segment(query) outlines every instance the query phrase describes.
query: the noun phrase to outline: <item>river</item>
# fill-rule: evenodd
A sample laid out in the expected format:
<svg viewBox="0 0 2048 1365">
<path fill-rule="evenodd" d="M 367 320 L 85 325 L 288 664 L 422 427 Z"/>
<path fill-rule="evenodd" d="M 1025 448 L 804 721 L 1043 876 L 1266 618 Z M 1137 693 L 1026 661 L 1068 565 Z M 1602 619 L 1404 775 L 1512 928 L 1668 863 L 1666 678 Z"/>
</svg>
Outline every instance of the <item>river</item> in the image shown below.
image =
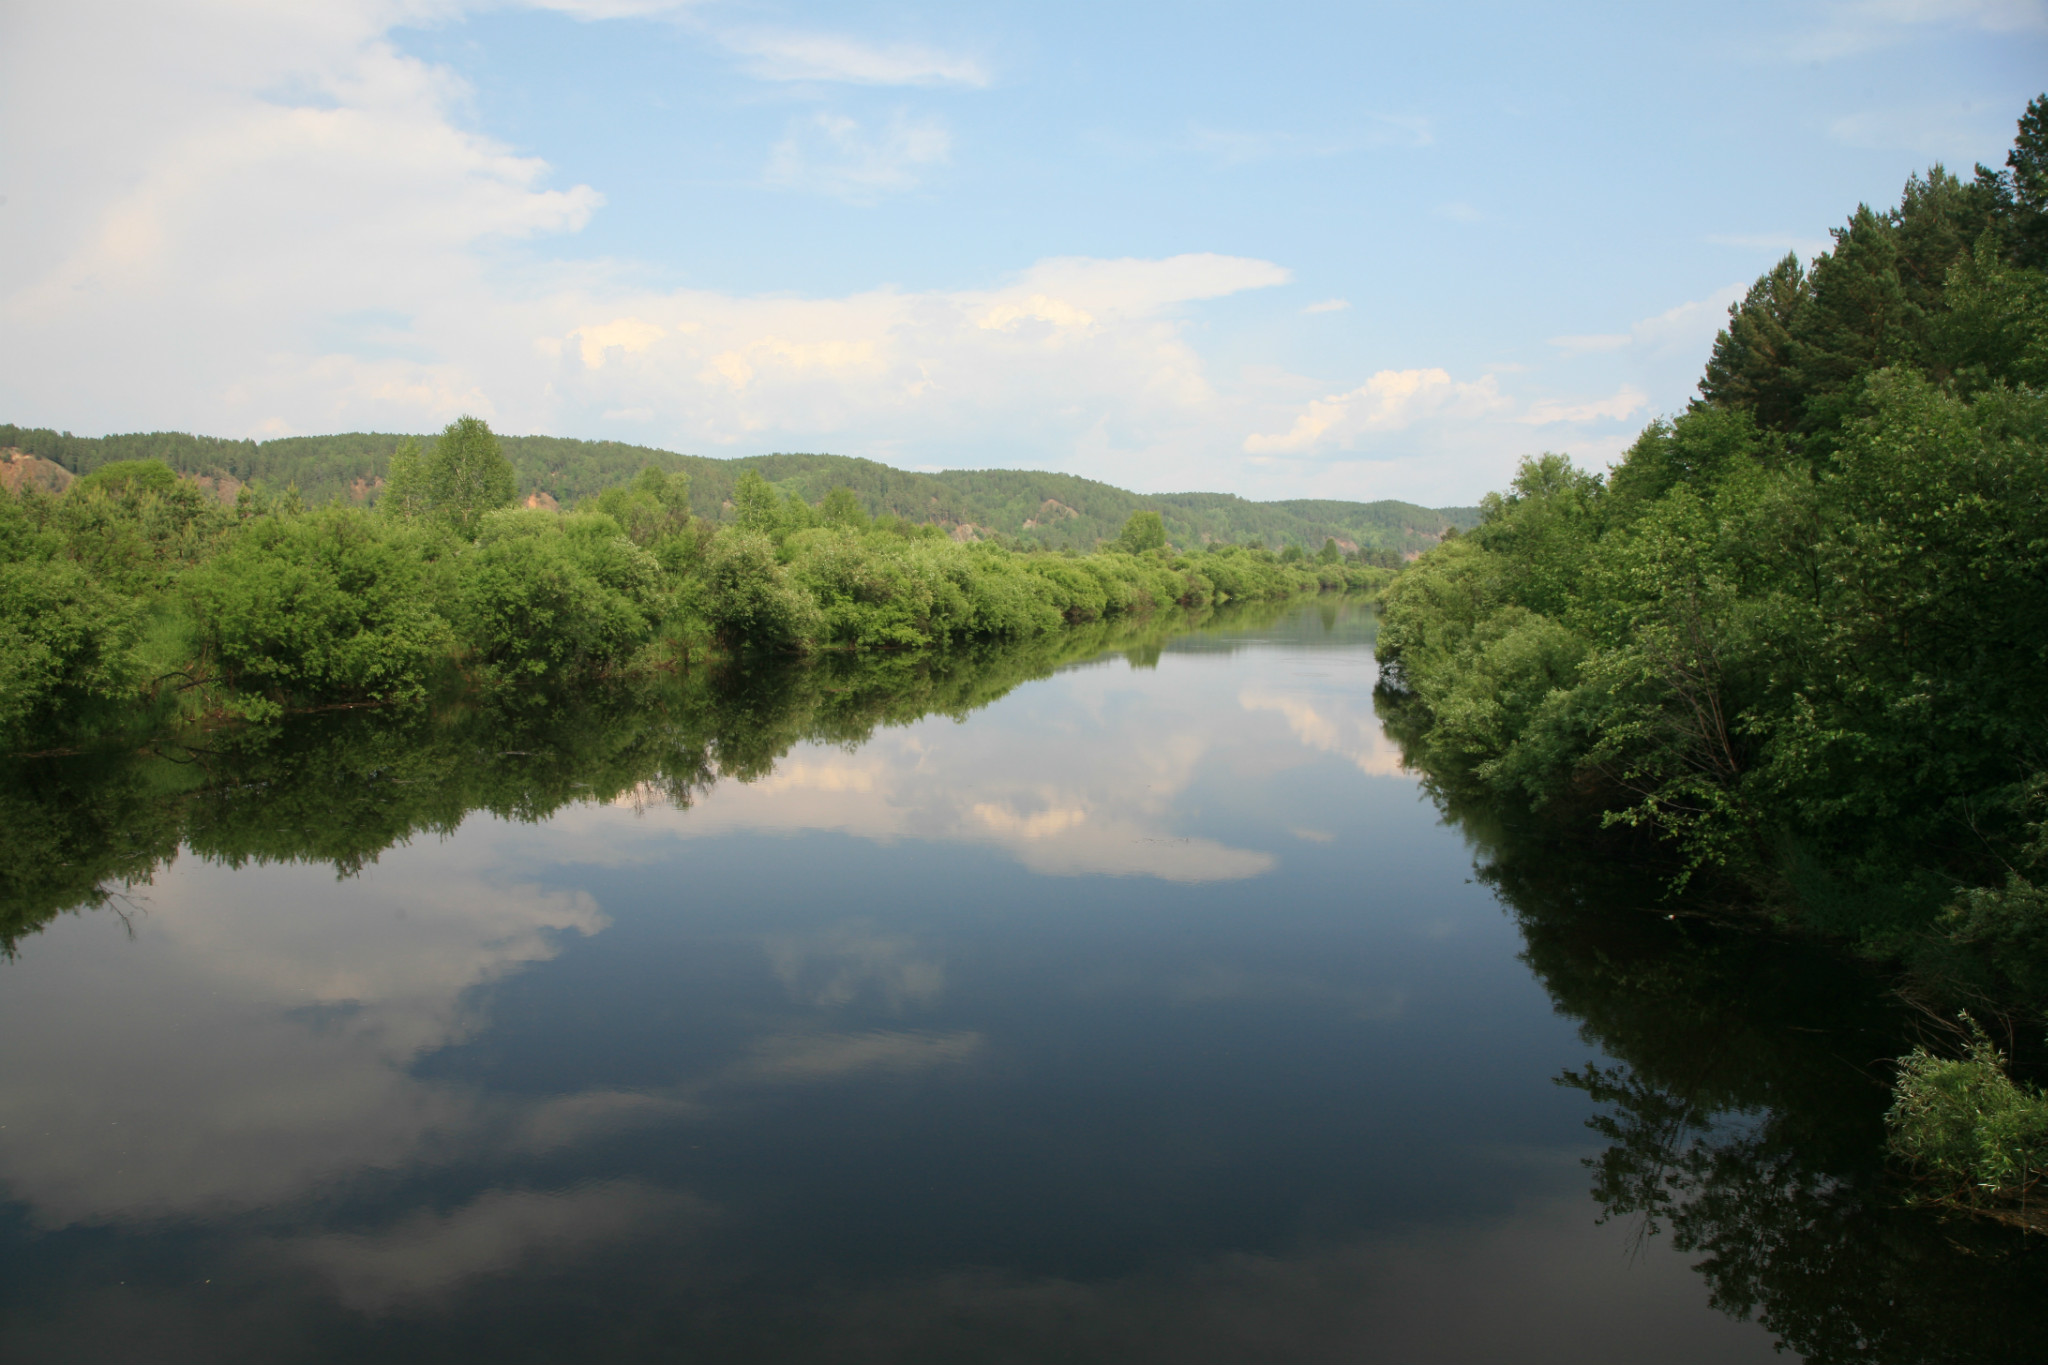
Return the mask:
<svg viewBox="0 0 2048 1365">
<path fill-rule="evenodd" d="M 1991 1321 L 2042 1263 L 2012 1239 L 1897 1208 L 1881 1164 L 1882 1059 L 1899 1051 L 1902 1025 L 1873 974 L 1818 951 L 1668 917 L 1654 884 L 1441 812 L 1374 717 L 1371 608 L 1329 599 L 1028 655 L 772 669 L 575 711 L 323 717 L 143 757 L 38 759 L 8 777 L 10 958 L 0 970 L 0 1354 L 9 1361 L 1729 1361 L 1920 1358 L 1923 1341 L 1986 1360 L 2039 1326 Z"/>
</svg>

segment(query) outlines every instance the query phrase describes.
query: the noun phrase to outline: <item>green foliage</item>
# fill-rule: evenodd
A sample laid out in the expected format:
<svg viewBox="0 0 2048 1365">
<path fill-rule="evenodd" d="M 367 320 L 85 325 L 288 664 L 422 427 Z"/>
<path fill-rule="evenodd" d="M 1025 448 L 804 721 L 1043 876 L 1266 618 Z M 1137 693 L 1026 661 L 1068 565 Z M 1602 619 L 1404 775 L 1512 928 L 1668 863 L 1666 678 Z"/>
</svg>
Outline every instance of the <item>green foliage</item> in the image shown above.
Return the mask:
<svg viewBox="0 0 2048 1365">
<path fill-rule="evenodd" d="M 437 547 L 425 533 L 339 506 L 302 516 L 257 519 L 226 550 L 183 580 L 197 615 L 203 646 L 229 685 L 289 699 L 406 699 L 422 695 L 431 672 L 449 652 L 450 631 L 425 598 L 427 562 Z"/>
<path fill-rule="evenodd" d="M 748 470 L 741 474 L 734 487 L 732 498 L 734 511 L 733 522 L 741 531 L 761 536 L 774 536 L 783 529 L 782 499 L 756 471 Z"/>
<path fill-rule="evenodd" d="M 465 415 L 449 425 L 423 463 L 430 514 L 445 520 L 462 533 L 473 533 L 484 515 L 513 501 L 517 486 L 514 472 L 499 443 L 484 420 Z"/>
<path fill-rule="evenodd" d="M 849 486 L 838 485 L 830 489 L 818 508 L 822 524 L 859 531 L 866 529 L 871 520 L 859 497 Z"/>
<path fill-rule="evenodd" d="M 173 488 L 177 482 L 177 475 L 168 465 L 158 460 L 128 460 L 104 464 L 76 482 L 75 490 L 88 495 L 96 492 L 118 497 L 149 493 L 163 494 Z"/>
<path fill-rule="evenodd" d="M 1166 548 L 1167 535 L 1164 523 L 1159 513 L 1152 511 L 1139 511 L 1131 514 L 1113 547 L 1128 554 L 1139 554 Z"/>
<path fill-rule="evenodd" d="M 484 676 L 503 682 L 555 681 L 586 671 L 602 674 L 620 670 L 650 638 L 665 609 L 663 576 L 656 558 L 622 534 L 616 522 L 598 512 L 560 515 L 536 509 L 506 509 L 486 514 L 480 522 L 478 543 L 450 561 L 454 584 L 450 614 L 469 658 Z"/>
<path fill-rule="evenodd" d="M 409 436 L 399 443 L 391 458 L 388 477 L 378 504 L 379 511 L 390 517 L 403 520 L 417 520 L 429 515 L 433 504 L 428 473 L 417 441 Z"/>
<path fill-rule="evenodd" d="M 2015 1083 L 2007 1073 L 2005 1059 L 1976 1022 L 1964 1016 L 1973 1037 L 1963 1058 L 1943 1058 L 1918 1047 L 1902 1060 L 1894 1089 L 1894 1103 L 1886 1115 L 1891 1151 L 1917 1169 L 1933 1185 L 1936 1199 L 1975 1205 L 2021 1201 L 2048 1175 L 2048 1098 L 2036 1088 Z"/>
<path fill-rule="evenodd" d="M 90 699 L 119 699 L 138 681 L 131 653 L 141 614 L 139 604 L 108 589 L 79 564 L 65 560 L 43 561 L 19 559 L 0 563 L 0 737 L 15 739 L 32 724 L 60 722 Z"/>
<path fill-rule="evenodd" d="M 1988 170 L 1966 185 L 1938 170 L 1911 180 L 1895 210 L 1860 209 L 1808 271 L 1789 258 L 1756 282 L 1716 343 L 1695 407 L 1649 427 L 1606 479 L 1552 455 L 1525 462 L 1512 490 L 1485 500 L 1479 525 L 1428 553 L 1385 594 L 1380 703 L 1409 760 L 1452 808 L 1533 812 L 1550 829 L 1656 836 L 1636 851 L 1669 858 L 1664 894 L 1703 876 L 1729 898 L 1850 940 L 1871 955 L 1911 962 L 1922 992 L 2048 1009 L 2048 917 L 2038 803 L 2048 784 L 2048 395 L 2042 389 L 2047 287 L 2033 244 L 2040 210 Z M 2013 1080 L 1983 1037 L 1963 1059 L 1904 1058 L 1891 1119 L 1893 1144 L 1952 1200 L 2023 1195 L 2048 1162 L 2048 1099 Z M 2034 101 L 2012 164 L 2033 175 L 2048 104 Z M 1644 1109 L 1645 1134 L 1678 1120 L 1654 1100 L 1587 1083 L 1605 1098 Z M 1652 1195 L 1616 1181 L 1614 1207 L 1648 1207 Z M 1617 1171 L 1669 1171 L 1671 1165 L 1630 1160 L 1616 1147 Z"/>
<path fill-rule="evenodd" d="M 2015 262 L 2012 233 L 2021 213 L 2009 191 L 1933 173 L 1911 181 L 1897 210 L 1860 210 L 1808 273 L 1789 260 L 1759 280 L 1722 335 L 1701 387 L 1708 401 L 1649 427 L 1605 480 L 1553 455 L 1527 461 L 1510 491 L 1486 499 L 1479 526 L 1428 554 L 1387 593 L 1382 682 L 1414 761 L 1448 789 L 1581 811 L 1674 840 L 1691 872 L 1710 868 L 1760 887 L 1816 925 L 1895 954 L 1932 929 L 1950 886 L 2000 880 L 2024 833 L 2027 796 L 2048 761 L 2048 396 L 2025 384 L 2037 361 L 2041 273 Z"/>
<path fill-rule="evenodd" d="M 678 471 L 670 473 L 652 465 L 645 467 L 630 485 L 606 490 L 595 501 L 595 509 L 616 522 L 635 543 L 646 548 L 684 533 L 691 523 L 689 474 Z"/>
<path fill-rule="evenodd" d="M 817 508 L 753 475 L 738 480 L 735 521 L 722 526 L 692 515 L 693 479 L 655 464 L 573 512 L 496 506 L 510 478 L 484 424 L 465 418 L 427 455 L 402 445 L 377 511 L 340 503 L 307 512 L 298 500 L 244 489 L 232 509 L 159 465 L 111 468 L 57 497 L 33 490 L 0 500 L 0 561 L 16 588 L 0 612 L 0 721 L 16 743 L 93 723 L 138 736 L 176 712 L 253 717 L 336 702 L 415 700 L 457 666 L 473 683 L 528 687 L 688 663 L 702 647 L 803 654 L 824 647 L 889 650 L 1033 636 L 1099 621 L 1230 600 L 1277 600 L 1304 592 L 1378 589 L 1391 574 L 1347 559 L 1282 564 L 1271 552 L 1234 547 L 1191 556 L 1113 551 L 1081 556 L 1019 551 L 891 518 L 871 522 L 847 489 Z M 1140 541 L 1159 542 L 1158 527 L 1139 519 Z"/>
<path fill-rule="evenodd" d="M 733 648 L 748 645 L 799 653 L 811 650 L 824 628 L 823 615 L 813 599 L 794 584 L 777 560 L 774 543 L 765 534 L 742 527 L 717 537 L 705 562 L 705 613 L 722 642 Z"/>
</svg>

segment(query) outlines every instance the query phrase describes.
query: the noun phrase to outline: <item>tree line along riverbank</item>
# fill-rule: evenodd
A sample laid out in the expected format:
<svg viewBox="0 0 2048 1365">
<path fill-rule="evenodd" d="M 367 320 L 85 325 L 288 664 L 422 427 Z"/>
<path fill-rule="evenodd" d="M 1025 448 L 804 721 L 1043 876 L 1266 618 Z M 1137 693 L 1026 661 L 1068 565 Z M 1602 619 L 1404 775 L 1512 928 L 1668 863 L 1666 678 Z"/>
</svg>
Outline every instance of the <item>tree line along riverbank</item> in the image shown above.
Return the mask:
<svg viewBox="0 0 2048 1365">
<path fill-rule="evenodd" d="M 1026 639 L 1091 622 L 1321 591 L 1376 590 L 1394 575 L 1326 541 L 1319 554 L 1233 544 L 1176 552 L 1158 512 L 1134 512 L 1115 540 L 1086 555 L 957 541 L 935 526 L 870 516 L 849 488 L 832 488 L 813 504 L 744 472 L 734 486 L 730 521 L 692 514 L 688 474 L 652 467 L 567 511 L 516 505 L 513 469 L 485 422 L 463 417 L 429 446 L 401 444 L 374 509 L 342 503 L 309 508 L 294 494 L 242 489 L 231 505 L 158 460 L 107 463 L 55 493 L 30 481 L 0 495 L 0 739 L 15 751 L 220 717 L 262 719 L 305 707 L 415 701 L 438 689 L 540 687 L 686 665 L 711 653 L 947 648 L 973 641 Z"/>
<path fill-rule="evenodd" d="M 1445 799 L 1520 810 L 1563 829 L 1647 838 L 1696 902 L 1715 898 L 1838 938 L 1907 969 L 1907 989 L 1951 1029 L 1900 1069 L 1892 1141 L 1937 1199 L 2015 1210 L 2048 1178 L 2048 1098 L 2007 1076 L 2009 1054 L 2038 1070 L 2048 1001 L 2048 96 L 2030 103 L 2005 167 L 1961 179 L 1938 167 L 1911 179 L 1895 208 L 1860 208 L 1810 263 L 1787 255 L 1732 308 L 1689 409 L 1648 427 L 1611 472 L 1591 473 L 1554 454 L 1525 461 L 1511 489 L 1486 499 L 1479 526 L 1427 553 L 1384 596 L 1382 708 L 1391 728 Z"/>
</svg>

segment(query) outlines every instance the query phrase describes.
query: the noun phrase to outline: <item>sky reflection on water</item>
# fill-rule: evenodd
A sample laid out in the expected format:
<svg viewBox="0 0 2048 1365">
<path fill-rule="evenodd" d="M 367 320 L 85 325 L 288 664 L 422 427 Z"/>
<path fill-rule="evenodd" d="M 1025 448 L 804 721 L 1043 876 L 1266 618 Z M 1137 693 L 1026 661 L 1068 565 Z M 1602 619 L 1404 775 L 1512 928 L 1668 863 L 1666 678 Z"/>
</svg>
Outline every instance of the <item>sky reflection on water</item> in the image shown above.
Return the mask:
<svg viewBox="0 0 2048 1365">
<path fill-rule="evenodd" d="M 962 721 L 932 715 L 847 747 L 801 744 L 757 782 L 721 781 L 686 810 L 645 789 L 529 825 L 474 814 L 449 838 L 419 837 L 347 880 L 322 866 L 177 861 L 128 911 L 60 917 L 0 967 L 0 1154 L 6 1282 L 0 1349 L 10 1360 L 670 1359 L 1736 1360 L 1769 1355 L 1769 1334 L 1714 1312 L 1682 1256 L 1599 1215 L 1585 1195 L 1586 1102 L 1551 1079 L 1596 1057 L 1517 958 L 1522 942 L 1373 719 L 1369 611 L 1319 603 L 1271 625 L 1182 637 L 1145 668 L 1116 657 L 1027 684 Z"/>
</svg>

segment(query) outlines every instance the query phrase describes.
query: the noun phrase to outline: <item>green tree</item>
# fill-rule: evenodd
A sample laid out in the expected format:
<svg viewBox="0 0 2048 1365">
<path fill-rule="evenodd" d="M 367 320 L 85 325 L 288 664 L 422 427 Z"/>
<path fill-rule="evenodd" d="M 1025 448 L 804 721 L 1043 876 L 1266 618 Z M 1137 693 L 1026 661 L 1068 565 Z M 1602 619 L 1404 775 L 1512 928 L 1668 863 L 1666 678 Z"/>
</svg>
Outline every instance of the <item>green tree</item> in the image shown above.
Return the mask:
<svg viewBox="0 0 2048 1365">
<path fill-rule="evenodd" d="M 651 465 L 642 469 L 630 485 L 605 490 L 596 500 L 596 510 L 613 519 L 637 545 L 648 546 L 681 533 L 690 525 L 690 480 L 688 474 L 678 471 L 671 474 Z"/>
<path fill-rule="evenodd" d="M 103 465 L 73 484 L 73 491 L 83 494 L 101 492 L 114 496 L 169 492 L 177 483 L 177 474 L 167 465 L 158 459 L 119 461 Z"/>
<path fill-rule="evenodd" d="M 743 531 L 773 537 L 781 531 L 781 499 L 772 486 L 755 471 L 750 469 L 743 472 L 735 483 L 732 496 L 735 513 L 735 524 Z"/>
<path fill-rule="evenodd" d="M 482 419 L 465 415 L 446 427 L 426 463 L 427 483 L 434 513 L 465 534 L 473 534 L 484 514 L 512 503 L 517 487 L 514 472 L 495 435 Z"/>
<path fill-rule="evenodd" d="M 856 530 L 865 530 L 869 524 L 869 517 L 858 495 L 849 486 L 839 485 L 829 490 L 819 506 L 820 518 L 824 525 L 845 527 Z"/>
<path fill-rule="evenodd" d="M 2019 124 L 2015 145 L 2008 155 L 2006 178 L 2014 204 L 2015 263 L 2035 269 L 2048 268 L 2048 94 L 2031 100 Z"/>
<path fill-rule="evenodd" d="M 407 436 L 400 442 L 391 458 L 384 487 L 378 502 L 378 509 L 389 516 L 404 520 L 416 520 L 428 514 L 431 508 L 429 477 L 417 441 Z"/>
<path fill-rule="evenodd" d="M 1133 555 L 1165 548 L 1168 542 L 1163 519 L 1158 511 L 1140 511 L 1131 513 L 1113 547 Z"/>
</svg>

